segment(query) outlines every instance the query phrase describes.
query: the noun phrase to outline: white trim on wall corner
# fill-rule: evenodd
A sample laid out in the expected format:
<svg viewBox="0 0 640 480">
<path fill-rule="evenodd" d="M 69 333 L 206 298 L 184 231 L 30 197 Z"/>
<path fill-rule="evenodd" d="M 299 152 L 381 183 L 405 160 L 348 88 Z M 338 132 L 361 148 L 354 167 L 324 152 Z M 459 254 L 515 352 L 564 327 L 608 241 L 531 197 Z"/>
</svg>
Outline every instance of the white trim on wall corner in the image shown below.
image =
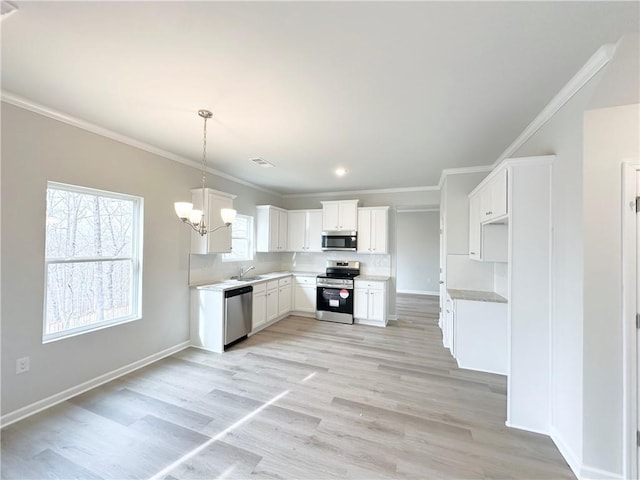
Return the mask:
<svg viewBox="0 0 640 480">
<path fill-rule="evenodd" d="M 581 480 L 625 480 L 625 478 L 621 475 L 591 467 L 585 465 L 577 476 Z"/>
<path fill-rule="evenodd" d="M 573 472 L 578 478 L 582 469 L 581 461 L 577 455 L 569 448 L 558 431 L 551 425 L 549 435 L 550 437 Z"/>
<path fill-rule="evenodd" d="M 124 366 L 83 383 L 68 389 L 4 415 L 0 419 L 0 428 L 3 428 L 27 417 L 42 411 L 75 396 L 139 369 L 166 357 L 174 354 L 191 346 L 191 341 L 186 341 L 132 363 Z"/>
<path fill-rule="evenodd" d="M 539 114 L 498 158 L 493 164 L 492 168 L 496 167 L 504 160 L 510 157 L 521 147 L 545 124 L 608 63 L 613 58 L 616 48 L 615 44 L 606 44 L 599 48 L 583 66 L 553 98 Z"/>
<path fill-rule="evenodd" d="M 119 142 L 182 164 L 199 170 L 203 169 L 201 163 L 189 159 L 111 130 L 89 122 L 66 114 L 13 93 L 5 90 L 1 90 L 1 101 L 35 113 L 90 132 Z M 207 167 L 206 171 L 212 175 L 274 195 L 281 196 L 281 194 L 251 183 L 220 171 Z"/>
</svg>

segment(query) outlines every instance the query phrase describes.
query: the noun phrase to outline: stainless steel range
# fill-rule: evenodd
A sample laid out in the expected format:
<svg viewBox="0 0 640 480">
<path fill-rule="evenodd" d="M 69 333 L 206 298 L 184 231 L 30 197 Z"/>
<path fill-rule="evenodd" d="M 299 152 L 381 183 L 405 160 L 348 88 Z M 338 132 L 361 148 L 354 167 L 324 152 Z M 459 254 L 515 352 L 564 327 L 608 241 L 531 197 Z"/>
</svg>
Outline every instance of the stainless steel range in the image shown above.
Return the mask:
<svg viewBox="0 0 640 480">
<path fill-rule="evenodd" d="M 317 303 L 316 318 L 319 320 L 353 324 L 353 319 L 354 297 L 353 293 L 354 283 L 353 279 L 360 274 L 360 262 L 356 261 L 346 261 L 328 260 L 325 274 L 317 276 L 316 284 L 317 288 Z"/>
</svg>

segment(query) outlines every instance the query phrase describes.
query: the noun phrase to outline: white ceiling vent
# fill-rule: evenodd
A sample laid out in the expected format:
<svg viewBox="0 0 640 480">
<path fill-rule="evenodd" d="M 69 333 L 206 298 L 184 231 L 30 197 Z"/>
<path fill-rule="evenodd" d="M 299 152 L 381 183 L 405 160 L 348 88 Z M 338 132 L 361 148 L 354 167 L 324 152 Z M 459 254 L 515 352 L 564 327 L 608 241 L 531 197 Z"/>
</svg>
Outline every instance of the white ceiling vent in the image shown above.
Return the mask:
<svg viewBox="0 0 640 480">
<path fill-rule="evenodd" d="M 0 20 L 4 20 L 10 16 L 10 15 L 18 10 L 18 7 L 14 4 L 8 1 L 4 0 L 3 0 L 1 1 L 0 2 Z"/>
<path fill-rule="evenodd" d="M 265 160 L 261 158 L 254 158 L 250 160 L 257 165 L 265 168 L 269 168 L 274 167 L 274 165 Z"/>
</svg>

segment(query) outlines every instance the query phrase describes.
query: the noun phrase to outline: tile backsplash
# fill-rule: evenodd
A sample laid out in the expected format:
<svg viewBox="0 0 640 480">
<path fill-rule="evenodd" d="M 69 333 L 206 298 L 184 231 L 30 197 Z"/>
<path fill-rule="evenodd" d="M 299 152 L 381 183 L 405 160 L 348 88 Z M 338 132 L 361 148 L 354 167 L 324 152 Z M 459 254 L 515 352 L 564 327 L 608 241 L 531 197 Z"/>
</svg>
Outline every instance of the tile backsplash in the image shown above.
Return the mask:
<svg viewBox="0 0 640 480">
<path fill-rule="evenodd" d="M 220 254 L 198 255 L 194 254 L 190 255 L 190 269 L 189 282 L 191 286 L 217 282 L 239 274 L 240 267 L 255 266 L 255 270 L 249 275 L 256 275 L 278 271 L 311 272 L 321 273 L 325 271 L 327 260 L 348 260 L 361 261 L 361 274 L 380 276 L 392 276 L 391 255 L 372 255 L 358 254 L 354 252 L 336 252 L 307 253 L 303 252 L 273 253 L 256 253 L 253 261 L 239 262 L 223 262 Z"/>
</svg>

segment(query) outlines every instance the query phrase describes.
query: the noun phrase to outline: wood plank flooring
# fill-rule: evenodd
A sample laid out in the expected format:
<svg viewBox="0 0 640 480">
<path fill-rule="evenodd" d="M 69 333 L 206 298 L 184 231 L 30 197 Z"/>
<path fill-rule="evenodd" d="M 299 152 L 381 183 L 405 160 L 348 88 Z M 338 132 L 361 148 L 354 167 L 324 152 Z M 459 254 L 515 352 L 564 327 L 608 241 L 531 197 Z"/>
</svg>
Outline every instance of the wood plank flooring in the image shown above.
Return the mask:
<svg viewBox="0 0 640 480">
<path fill-rule="evenodd" d="M 75 478 L 240 479 L 393 479 L 526 478 L 569 479 L 575 478 L 549 437 L 505 428 L 506 377 L 458 369 L 448 351 L 442 347 L 441 334 L 437 326 L 438 298 L 398 295 L 398 322 L 391 322 L 386 329 L 359 325 L 344 325 L 291 316 L 253 336 L 221 356 L 191 348 L 3 429 L 1 445 L 1 477 L 7 479 Z"/>
</svg>

